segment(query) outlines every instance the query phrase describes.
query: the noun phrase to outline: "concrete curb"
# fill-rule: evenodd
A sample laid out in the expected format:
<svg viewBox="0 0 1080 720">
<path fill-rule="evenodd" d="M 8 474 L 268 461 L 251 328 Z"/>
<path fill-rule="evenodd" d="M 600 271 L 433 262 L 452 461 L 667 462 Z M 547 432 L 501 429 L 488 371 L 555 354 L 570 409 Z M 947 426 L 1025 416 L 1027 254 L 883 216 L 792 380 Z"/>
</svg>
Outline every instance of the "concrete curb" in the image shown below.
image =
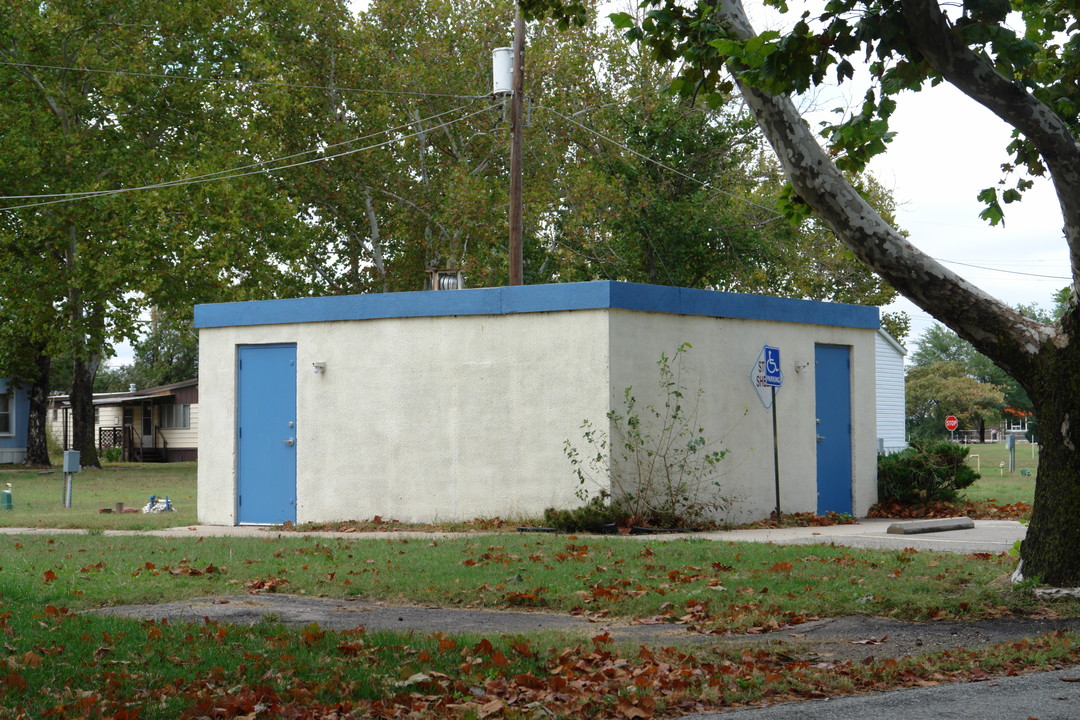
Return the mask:
<svg viewBox="0 0 1080 720">
<path fill-rule="evenodd" d="M 938 518 L 892 523 L 887 530 L 888 534 L 914 534 L 973 529 L 975 525 L 973 519 L 966 517 L 957 517 L 955 518 Z"/>
</svg>

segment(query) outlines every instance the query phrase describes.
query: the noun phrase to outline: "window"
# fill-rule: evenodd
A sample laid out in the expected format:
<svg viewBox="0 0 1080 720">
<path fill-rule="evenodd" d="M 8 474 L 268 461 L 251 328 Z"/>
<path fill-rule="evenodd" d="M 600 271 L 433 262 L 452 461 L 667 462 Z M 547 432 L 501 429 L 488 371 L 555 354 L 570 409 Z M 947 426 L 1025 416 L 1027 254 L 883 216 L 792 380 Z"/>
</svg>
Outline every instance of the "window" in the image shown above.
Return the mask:
<svg viewBox="0 0 1080 720">
<path fill-rule="evenodd" d="M 0 393 L 0 434 L 8 435 L 13 434 L 13 423 L 12 416 L 13 412 L 12 401 L 12 395 L 9 393 Z"/>
<path fill-rule="evenodd" d="M 183 404 L 181 405 L 168 405 L 160 406 L 159 411 L 159 424 L 162 429 L 186 429 L 190 427 L 190 404 Z"/>
</svg>

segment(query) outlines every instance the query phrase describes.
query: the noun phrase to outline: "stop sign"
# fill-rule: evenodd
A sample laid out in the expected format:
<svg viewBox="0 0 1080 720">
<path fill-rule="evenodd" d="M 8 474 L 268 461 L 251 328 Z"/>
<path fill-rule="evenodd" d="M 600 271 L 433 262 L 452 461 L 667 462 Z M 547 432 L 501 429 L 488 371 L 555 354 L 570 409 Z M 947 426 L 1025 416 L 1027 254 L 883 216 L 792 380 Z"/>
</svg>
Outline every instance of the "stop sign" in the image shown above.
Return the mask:
<svg viewBox="0 0 1080 720">
<path fill-rule="evenodd" d="M 952 431 L 956 430 L 958 426 L 958 420 L 955 416 L 949 415 L 945 420 L 945 426 L 947 430 Z"/>
</svg>

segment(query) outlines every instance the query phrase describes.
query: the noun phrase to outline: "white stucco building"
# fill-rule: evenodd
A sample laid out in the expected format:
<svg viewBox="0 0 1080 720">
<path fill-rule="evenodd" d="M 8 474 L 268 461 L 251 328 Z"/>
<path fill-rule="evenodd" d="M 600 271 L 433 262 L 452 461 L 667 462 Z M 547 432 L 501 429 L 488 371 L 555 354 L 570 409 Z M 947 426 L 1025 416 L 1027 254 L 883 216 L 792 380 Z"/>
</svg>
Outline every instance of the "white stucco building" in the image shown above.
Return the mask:
<svg viewBox="0 0 1080 720">
<path fill-rule="evenodd" d="M 775 398 L 782 511 L 846 512 L 861 515 L 876 501 L 876 380 L 878 312 L 876 308 L 611 282 L 554 285 L 279 300 L 196 306 L 194 323 L 200 332 L 199 521 L 227 525 L 365 519 L 377 515 L 402 521 L 538 516 L 546 507 L 575 507 L 578 483 L 563 452 L 565 440 L 580 444 L 582 420 L 605 424 L 608 411 L 621 408 L 624 389 L 631 385 L 642 406 L 657 389 L 657 359 L 688 341 L 686 387 L 704 389 L 698 420 L 729 452 L 722 465 L 724 494 L 736 501 L 728 520 L 765 518 L 775 506 L 773 417 L 750 379 L 765 345 L 778 349 L 783 382 Z"/>
</svg>

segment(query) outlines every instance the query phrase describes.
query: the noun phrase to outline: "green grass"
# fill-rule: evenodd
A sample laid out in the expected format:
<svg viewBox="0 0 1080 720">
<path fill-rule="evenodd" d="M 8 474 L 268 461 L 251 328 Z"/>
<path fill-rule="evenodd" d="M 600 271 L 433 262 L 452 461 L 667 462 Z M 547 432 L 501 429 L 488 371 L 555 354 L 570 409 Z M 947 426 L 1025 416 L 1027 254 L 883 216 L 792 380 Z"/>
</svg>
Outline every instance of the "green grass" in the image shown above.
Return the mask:
<svg viewBox="0 0 1080 720">
<path fill-rule="evenodd" d="M 557 611 L 607 612 L 614 616 L 679 618 L 689 614 L 700 627 L 740 631 L 815 617 L 868 614 L 914 620 L 995 616 L 1005 612 L 1028 612 L 1040 606 L 1029 596 L 996 586 L 1012 569 L 1015 559 L 999 556 L 962 556 L 912 551 L 873 551 L 825 546 L 795 547 L 689 540 L 663 542 L 548 536 L 503 536 L 437 540 L 418 539 L 206 538 L 202 540 L 137 537 L 24 535 L 0 537 L 0 584 L 5 598 L 79 610 L 108 604 L 152 602 L 209 595 L 241 593 L 257 584 L 272 584 L 280 592 L 466 607 L 522 607 Z M 1070 602 L 1054 605 L 1058 613 L 1080 613 L 1080 604 Z"/>
<path fill-rule="evenodd" d="M 72 476 L 72 508 L 63 508 L 64 473 L 57 467 L 50 471 L 26 470 L 0 470 L 0 488 L 6 488 L 6 483 L 12 483 L 13 510 L 0 510 L 0 527 L 31 527 L 141 530 L 192 524 L 196 523 L 196 463 L 134 464 L 125 463 L 100 469 L 86 469 Z M 116 504 L 122 502 L 126 508 L 142 509 L 151 494 L 170 498 L 178 512 L 155 514 L 127 513 L 119 515 L 98 513 L 102 509 L 113 510 Z"/>
<path fill-rule="evenodd" d="M 399 715 L 473 717 L 491 714 L 503 703 L 508 717 L 533 717 L 540 704 L 558 717 L 625 717 L 635 712 L 660 717 L 776 699 L 794 700 L 968 677 L 973 669 L 1005 671 L 1080 661 L 1076 637 L 1061 636 L 971 653 L 956 651 L 925 659 L 813 664 L 788 657 L 782 644 L 769 650 L 703 646 L 645 650 L 563 635 L 490 637 L 322 631 L 318 626 L 289 630 L 270 618 L 251 627 L 140 621 L 81 613 L 94 607 L 242 593 L 253 583 L 275 581 L 279 592 L 435 604 L 611 613 L 615 617 L 669 618 L 706 631 L 755 631 L 814 617 L 868 614 L 907 618 L 973 618 L 1012 612 L 1046 612 L 1047 606 L 998 582 L 1012 566 L 1010 558 L 817 547 L 780 547 L 757 544 L 505 535 L 448 540 L 279 538 L 241 539 L 26 535 L 0 537 L 0 625 L 7 661 L 0 689 L 0 720 L 30 717 L 172 718 L 181 717 L 331 717 L 355 711 L 357 717 Z M 1080 614 L 1078 602 L 1053 605 L 1057 615 Z"/>
<path fill-rule="evenodd" d="M 971 444 L 967 464 L 979 468 L 982 477 L 961 493 L 967 498 L 974 501 L 985 501 L 992 500 L 999 505 L 1011 505 L 1018 502 L 1033 503 L 1038 460 L 1038 445 L 1018 444 L 1015 451 L 1015 471 L 1009 472 L 1009 454 L 1004 443 Z M 1030 471 L 1031 475 L 1023 476 L 1022 470 Z"/>
</svg>

